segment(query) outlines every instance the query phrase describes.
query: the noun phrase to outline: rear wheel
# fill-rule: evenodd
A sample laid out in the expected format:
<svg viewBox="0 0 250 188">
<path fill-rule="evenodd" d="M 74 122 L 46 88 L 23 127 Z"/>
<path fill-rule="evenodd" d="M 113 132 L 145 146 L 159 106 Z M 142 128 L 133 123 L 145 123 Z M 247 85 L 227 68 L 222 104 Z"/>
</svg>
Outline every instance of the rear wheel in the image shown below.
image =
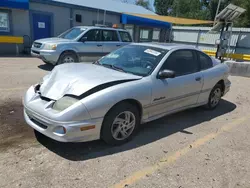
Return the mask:
<svg viewBox="0 0 250 188">
<path fill-rule="evenodd" d="M 78 59 L 75 53 L 71 52 L 66 52 L 62 54 L 59 59 L 58 64 L 58 65 L 60 64 L 69 63 L 73 63 L 78 62 Z"/>
<path fill-rule="evenodd" d="M 104 141 L 109 144 L 114 145 L 120 145 L 125 143 L 129 141 L 135 134 L 137 130 L 138 126 L 140 122 L 140 118 L 138 110 L 136 107 L 128 103 L 123 103 L 119 104 L 109 111 L 105 117 L 103 122 L 101 136 Z"/>
<path fill-rule="evenodd" d="M 214 109 L 219 105 L 221 98 L 223 94 L 222 87 L 220 84 L 216 84 L 214 88 L 212 90 L 209 97 L 209 100 L 206 106 L 207 109 Z"/>
</svg>

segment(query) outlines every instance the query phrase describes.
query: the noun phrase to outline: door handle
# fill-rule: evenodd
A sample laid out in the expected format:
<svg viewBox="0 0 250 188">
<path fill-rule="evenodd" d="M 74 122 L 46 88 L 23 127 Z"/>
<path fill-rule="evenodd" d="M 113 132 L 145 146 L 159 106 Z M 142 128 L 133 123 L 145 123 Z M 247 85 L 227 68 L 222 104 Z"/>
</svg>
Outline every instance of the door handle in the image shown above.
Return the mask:
<svg viewBox="0 0 250 188">
<path fill-rule="evenodd" d="M 196 77 L 195 80 L 197 81 L 201 81 L 201 77 Z"/>
<path fill-rule="evenodd" d="M 122 45 L 116 45 L 118 47 Z"/>
<path fill-rule="evenodd" d="M 102 47 L 102 45 L 100 44 L 98 45 L 96 46 L 98 47 Z"/>
</svg>

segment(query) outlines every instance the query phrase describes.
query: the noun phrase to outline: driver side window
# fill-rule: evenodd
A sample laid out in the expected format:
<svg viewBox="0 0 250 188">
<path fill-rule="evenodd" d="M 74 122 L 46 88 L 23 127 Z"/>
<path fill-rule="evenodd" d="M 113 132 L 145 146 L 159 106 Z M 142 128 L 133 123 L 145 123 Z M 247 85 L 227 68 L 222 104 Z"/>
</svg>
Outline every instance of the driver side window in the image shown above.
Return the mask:
<svg viewBox="0 0 250 188">
<path fill-rule="evenodd" d="M 91 30 L 86 33 L 83 37 L 84 39 L 86 37 L 87 40 L 85 41 L 101 41 L 101 30 L 95 29 L 93 30 Z"/>
<path fill-rule="evenodd" d="M 199 65 L 196 59 L 195 52 L 192 50 L 178 50 L 176 51 L 175 51 L 168 57 L 166 61 L 162 67 L 162 70 L 165 69 L 169 70 L 174 71 L 176 76 L 180 76 L 194 73 L 199 71 Z"/>
</svg>

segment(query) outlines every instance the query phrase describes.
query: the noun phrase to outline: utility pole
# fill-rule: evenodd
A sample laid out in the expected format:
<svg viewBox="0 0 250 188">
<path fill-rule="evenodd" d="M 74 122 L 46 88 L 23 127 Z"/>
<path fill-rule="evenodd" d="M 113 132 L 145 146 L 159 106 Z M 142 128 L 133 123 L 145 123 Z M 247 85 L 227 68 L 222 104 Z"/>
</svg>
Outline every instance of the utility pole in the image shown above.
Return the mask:
<svg viewBox="0 0 250 188">
<path fill-rule="evenodd" d="M 214 20 L 214 26 L 215 24 L 216 18 L 219 12 L 220 7 L 221 3 L 222 0 L 219 0 L 217 8 L 216 13 Z"/>
</svg>

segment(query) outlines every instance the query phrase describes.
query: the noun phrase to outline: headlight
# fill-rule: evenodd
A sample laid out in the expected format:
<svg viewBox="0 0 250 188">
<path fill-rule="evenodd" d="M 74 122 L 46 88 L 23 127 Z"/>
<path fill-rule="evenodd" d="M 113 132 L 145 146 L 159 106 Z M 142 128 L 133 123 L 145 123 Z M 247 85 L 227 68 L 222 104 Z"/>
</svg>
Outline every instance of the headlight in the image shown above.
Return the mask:
<svg viewBox="0 0 250 188">
<path fill-rule="evenodd" d="M 43 48 L 43 49 L 48 50 L 56 50 L 57 46 L 56 44 L 45 44 Z"/>
<path fill-rule="evenodd" d="M 67 96 L 64 97 L 56 101 L 53 106 L 53 109 L 58 111 L 62 111 L 66 109 L 74 104 L 80 100 Z"/>
</svg>

